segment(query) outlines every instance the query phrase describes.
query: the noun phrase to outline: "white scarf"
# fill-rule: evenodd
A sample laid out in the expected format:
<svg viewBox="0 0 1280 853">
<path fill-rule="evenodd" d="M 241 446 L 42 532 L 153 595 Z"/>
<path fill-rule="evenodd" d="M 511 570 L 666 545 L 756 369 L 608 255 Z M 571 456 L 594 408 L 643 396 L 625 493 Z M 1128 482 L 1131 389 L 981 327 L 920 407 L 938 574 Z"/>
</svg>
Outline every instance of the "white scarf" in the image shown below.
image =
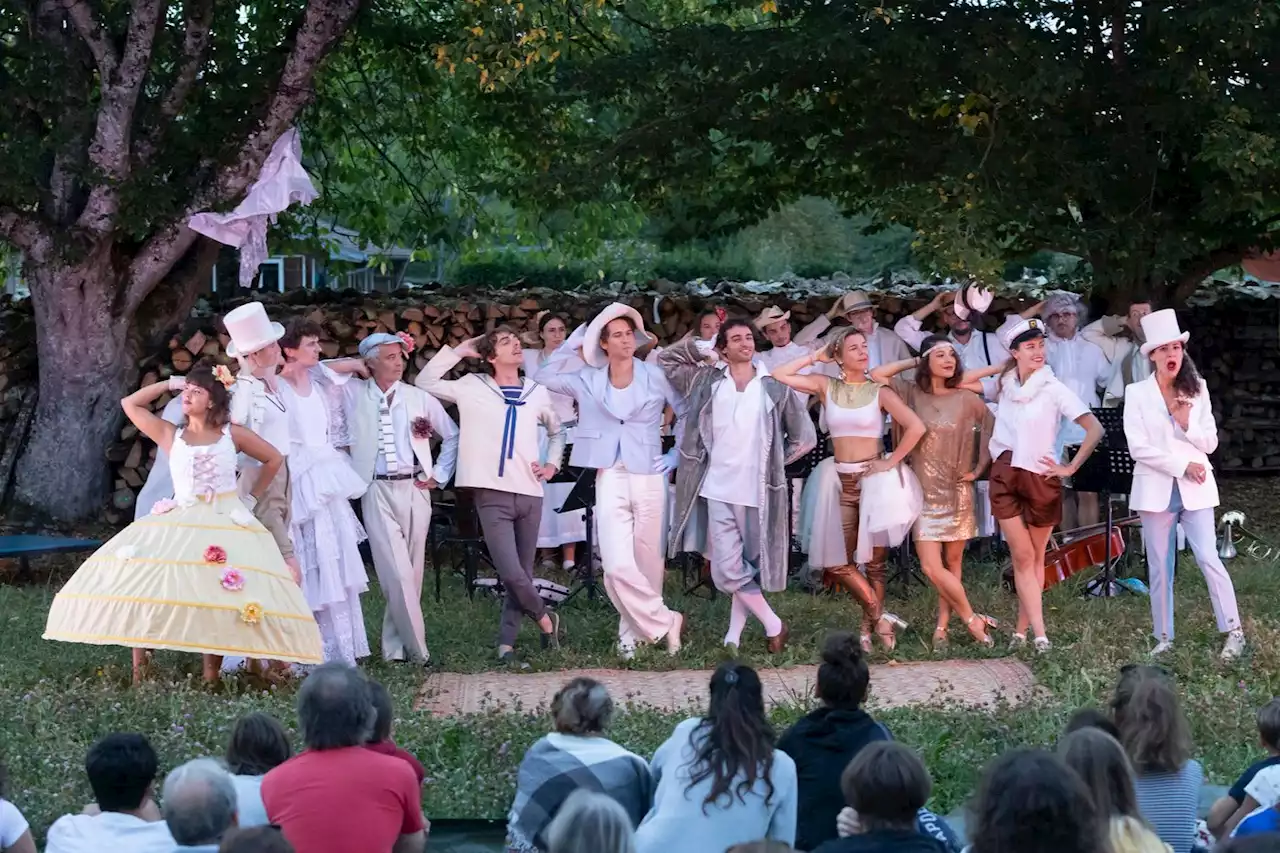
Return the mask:
<svg viewBox="0 0 1280 853">
<path fill-rule="evenodd" d="M 1016 367 L 1003 377 L 1001 384 L 1001 398 L 1007 396 L 1012 402 L 1021 403 L 1029 402 L 1036 397 L 1042 388 L 1055 378 L 1051 367 L 1046 364 L 1034 372 L 1024 385 L 1018 381 Z"/>
</svg>

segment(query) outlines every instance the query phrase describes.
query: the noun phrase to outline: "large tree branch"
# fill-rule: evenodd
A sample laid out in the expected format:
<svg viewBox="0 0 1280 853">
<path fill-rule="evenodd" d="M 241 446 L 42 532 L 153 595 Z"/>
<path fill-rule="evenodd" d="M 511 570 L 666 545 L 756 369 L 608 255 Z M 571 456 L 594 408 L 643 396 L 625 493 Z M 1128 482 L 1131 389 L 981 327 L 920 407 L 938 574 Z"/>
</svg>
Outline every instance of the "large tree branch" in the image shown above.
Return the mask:
<svg viewBox="0 0 1280 853">
<path fill-rule="evenodd" d="M 1207 276 L 1220 269 L 1240 263 L 1250 252 L 1235 246 L 1231 246 L 1218 249 L 1190 261 L 1182 266 L 1172 292 L 1172 299 L 1175 305 L 1181 305 L 1192 295 Z"/>
<path fill-rule="evenodd" d="M 175 80 L 161 103 L 157 120 L 145 138 L 139 140 L 137 146 L 137 159 L 140 163 L 149 161 L 167 128 L 184 107 L 208 55 L 213 14 L 213 0 L 187 0 L 184 6 L 185 27 L 183 43 L 182 59 Z"/>
<path fill-rule="evenodd" d="M 225 204 L 242 196 L 255 180 L 273 145 L 295 121 L 299 112 L 312 96 L 314 76 L 323 60 L 346 32 L 360 6 L 360 0 L 310 0 L 293 42 L 293 46 L 275 90 L 258 125 L 245 141 L 236 160 L 218 171 L 210 184 L 196 193 L 191 203 L 179 218 L 154 234 L 136 255 L 131 265 L 129 287 L 124 307 L 127 312 L 134 313 L 142 302 L 190 247 L 197 236 L 186 224 L 196 212 Z"/>
<path fill-rule="evenodd" d="M 115 73 L 119 60 L 108 33 L 96 17 L 87 0 L 51 0 L 41 5 L 55 6 L 60 4 L 77 31 L 92 53 L 104 88 L 110 85 Z"/>
<path fill-rule="evenodd" d="M 8 242 L 26 254 L 30 260 L 41 262 L 51 257 L 54 243 L 52 236 L 36 216 L 7 206 L 0 206 L 0 238 Z"/>
<path fill-rule="evenodd" d="M 105 81 L 94 136 L 89 148 L 89 161 L 99 172 L 77 224 L 87 231 L 96 235 L 106 234 L 113 226 L 118 209 L 120 186 L 129 176 L 132 125 L 139 95 L 149 67 L 155 38 L 166 3 L 161 0 L 135 0 L 129 19 L 125 49 L 113 79 Z"/>
</svg>

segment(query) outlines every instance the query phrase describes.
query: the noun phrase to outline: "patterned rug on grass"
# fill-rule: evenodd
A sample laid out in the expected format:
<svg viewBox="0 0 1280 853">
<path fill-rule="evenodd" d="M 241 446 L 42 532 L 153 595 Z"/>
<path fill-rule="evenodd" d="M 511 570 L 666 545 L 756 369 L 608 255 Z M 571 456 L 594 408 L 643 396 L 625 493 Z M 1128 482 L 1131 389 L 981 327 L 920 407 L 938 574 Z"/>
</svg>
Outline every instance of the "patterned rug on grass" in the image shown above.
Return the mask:
<svg viewBox="0 0 1280 853">
<path fill-rule="evenodd" d="M 589 676 L 605 684 L 619 706 L 642 705 L 669 711 L 705 708 L 711 670 L 642 671 L 597 669 L 532 673 L 433 673 L 427 678 L 415 708 L 439 716 L 452 716 L 492 710 L 532 712 L 548 708 L 556 692 L 572 677 Z M 1015 659 L 914 662 L 871 666 L 870 706 L 879 708 L 952 703 L 985 708 L 1003 701 L 1014 705 L 1029 698 L 1034 688 L 1034 678 L 1025 664 Z M 806 703 L 813 692 L 816 666 L 760 670 L 767 705 Z"/>
</svg>

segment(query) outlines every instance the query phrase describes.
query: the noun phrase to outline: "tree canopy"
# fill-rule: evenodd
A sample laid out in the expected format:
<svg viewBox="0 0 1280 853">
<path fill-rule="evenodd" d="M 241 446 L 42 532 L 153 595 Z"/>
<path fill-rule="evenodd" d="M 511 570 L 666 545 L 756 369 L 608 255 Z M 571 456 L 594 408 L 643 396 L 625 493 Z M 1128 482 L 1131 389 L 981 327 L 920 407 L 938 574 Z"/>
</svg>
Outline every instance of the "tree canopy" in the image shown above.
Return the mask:
<svg viewBox="0 0 1280 853">
<path fill-rule="evenodd" d="M 1280 219 L 1280 88 L 1274 84 L 1280 52 L 1280 6 L 1258 0 L 1189 0 L 1175 3 L 1128 0 L 766 0 L 587 2 L 468 0 L 477 21 L 437 59 L 487 94 L 480 107 L 511 149 L 511 190 L 542 204 L 633 202 L 663 214 L 678 237 L 736 228 L 803 194 L 833 198 L 845 208 L 917 229 L 916 251 L 945 270 L 991 279 L 1013 258 L 1048 249 L 1084 258 L 1099 289 L 1183 297 L 1208 274 L 1275 245 L 1272 229 Z"/>
</svg>

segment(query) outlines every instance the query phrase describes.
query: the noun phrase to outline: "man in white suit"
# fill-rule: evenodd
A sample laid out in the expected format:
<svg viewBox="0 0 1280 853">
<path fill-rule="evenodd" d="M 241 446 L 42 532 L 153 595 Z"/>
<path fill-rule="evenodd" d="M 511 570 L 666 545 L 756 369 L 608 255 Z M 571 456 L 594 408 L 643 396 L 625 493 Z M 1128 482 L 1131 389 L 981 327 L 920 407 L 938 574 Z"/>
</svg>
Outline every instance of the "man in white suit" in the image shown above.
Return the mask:
<svg viewBox="0 0 1280 853">
<path fill-rule="evenodd" d="M 458 452 L 458 428 L 436 398 L 402 381 L 408 346 L 402 337 L 379 332 L 364 339 L 358 349 L 371 377 L 367 380 L 347 381 L 349 377 L 334 374 L 336 382 L 344 383 L 353 468 L 370 485 L 362 500 L 362 514 L 377 575 L 387 603 L 382 632 L 383 659 L 427 664 L 430 660 L 421 605 L 425 552 L 431 513 L 429 490 L 442 487 L 452 478 Z M 431 438 L 440 437 L 439 459 L 432 460 Z"/>
</svg>

